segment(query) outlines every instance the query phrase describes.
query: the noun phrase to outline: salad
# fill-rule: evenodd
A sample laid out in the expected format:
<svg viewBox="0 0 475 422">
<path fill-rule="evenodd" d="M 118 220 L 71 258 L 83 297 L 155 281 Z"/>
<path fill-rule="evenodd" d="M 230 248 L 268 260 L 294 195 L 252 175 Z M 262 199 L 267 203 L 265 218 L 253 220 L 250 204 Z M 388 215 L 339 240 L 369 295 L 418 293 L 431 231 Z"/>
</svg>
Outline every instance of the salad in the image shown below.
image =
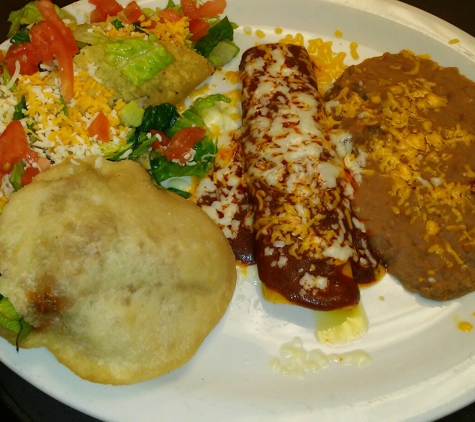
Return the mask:
<svg viewBox="0 0 475 422">
<path fill-rule="evenodd" d="M 157 184 L 176 176 L 190 176 L 203 177 L 212 168 L 217 149 L 216 140 L 203 119 L 206 109 L 212 108 L 217 102 L 230 103 L 230 99 L 222 95 L 215 95 L 197 99 L 185 112 L 179 114 L 177 105 L 168 103 L 144 106 L 144 99 L 124 100 L 105 78 L 98 76 L 100 64 L 91 62 L 80 68 L 75 61 L 83 49 L 94 46 L 106 51 L 106 61 L 126 75 L 131 85 L 140 85 L 166 69 L 176 59 L 161 46 L 161 41 L 184 45 L 186 49 L 207 59 L 213 68 L 221 67 L 235 56 L 239 50 L 232 40 L 234 27 L 226 17 L 219 17 L 226 5 L 224 0 L 209 1 L 201 5 L 191 0 L 182 0 L 179 5 L 170 0 L 164 9 L 141 9 L 134 0 L 124 8 L 114 0 L 101 1 L 90 0 L 96 7 L 90 15 L 90 22 L 81 26 L 66 12 L 54 6 L 50 0 L 39 0 L 10 15 L 11 29 L 11 46 L 1 55 L 0 74 L 2 105 L 0 109 L 0 175 L 1 179 L 0 202 L 4 206 L 10 193 L 29 183 L 36 174 L 61 161 L 78 158 L 91 154 L 101 155 L 110 160 L 133 159 L 142 162 Z M 190 196 L 188 192 L 179 192 L 184 196 Z"/>
<path fill-rule="evenodd" d="M 191 197 L 199 181 L 213 171 L 221 147 L 211 121 L 228 112 L 226 107 L 236 108 L 237 100 L 221 94 L 198 96 L 185 107 L 183 100 L 176 104 L 167 102 L 149 105 L 143 98 L 125 99 L 100 71 L 101 63 L 77 60 L 85 50 L 92 48 L 101 50 L 109 66 L 117 69 L 135 87 L 163 74 L 178 58 L 169 53 L 163 45 L 173 44 L 180 47 L 185 54 L 199 55 L 211 69 L 220 69 L 240 52 L 233 40 L 234 25 L 222 14 L 226 6 L 225 0 L 213 0 L 203 3 L 192 0 L 169 1 L 164 9 L 142 9 L 134 0 L 124 7 L 114 0 L 89 0 L 95 7 L 86 23 L 80 24 L 67 12 L 57 7 L 49 0 L 33 1 L 10 15 L 10 46 L 0 54 L 0 214 L 11 193 L 30 183 L 36 175 L 61 162 L 97 155 L 112 161 L 136 160 L 146 168 L 157 187 L 169 189 L 186 198 Z M 17 343 L 31 331 L 31 327 L 16 312 L 7 298 L 0 295 L 0 325 L 18 334 Z"/>
</svg>

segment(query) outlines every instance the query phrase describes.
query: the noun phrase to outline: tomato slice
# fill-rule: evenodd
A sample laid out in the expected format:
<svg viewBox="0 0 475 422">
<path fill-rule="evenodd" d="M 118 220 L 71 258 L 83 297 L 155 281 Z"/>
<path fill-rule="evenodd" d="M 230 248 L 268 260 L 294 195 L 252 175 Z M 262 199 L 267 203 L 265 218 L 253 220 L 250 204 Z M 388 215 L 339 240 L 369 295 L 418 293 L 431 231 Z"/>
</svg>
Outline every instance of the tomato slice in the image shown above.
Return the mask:
<svg viewBox="0 0 475 422">
<path fill-rule="evenodd" d="M 54 56 L 58 62 L 58 67 L 61 84 L 61 92 L 64 100 L 67 104 L 73 97 L 74 91 L 74 76 L 73 57 L 79 50 L 71 30 L 62 21 L 56 13 L 53 5 L 50 0 L 39 0 L 37 6 L 45 20 L 35 25 L 30 32 L 32 43 L 40 50 L 41 61 L 50 62 Z"/>
<path fill-rule="evenodd" d="M 105 22 L 107 19 L 107 14 L 105 14 L 101 11 L 98 9 L 94 9 L 90 14 L 90 22 L 93 23 Z"/>
<path fill-rule="evenodd" d="M 108 16 L 115 16 L 124 9 L 116 0 L 87 0 L 92 4 L 96 6 L 96 9 L 91 12 L 90 18 L 91 22 L 102 22 L 106 21 Z"/>
<path fill-rule="evenodd" d="M 26 157 L 29 147 L 25 131 L 20 121 L 18 120 L 12 120 L 0 136 L 0 176 L 10 173 L 15 163 Z"/>
<path fill-rule="evenodd" d="M 68 48 L 60 32 L 50 22 L 44 21 L 35 25 L 30 31 L 30 35 L 32 42 L 38 49 L 42 62 L 46 63 L 50 63 L 53 57 L 57 58 L 59 75 L 61 83 L 61 92 L 64 100 L 67 104 L 73 97 L 74 91 L 74 74 L 73 57 L 75 53 Z"/>
<path fill-rule="evenodd" d="M 38 9 L 41 13 L 44 19 L 59 32 L 61 39 L 62 39 L 71 55 L 73 56 L 79 52 L 79 48 L 78 47 L 72 31 L 60 18 L 57 14 L 53 4 L 50 0 L 39 0 L 37 4 Z"/>
<path fill-rule="evenodd" d="M 0 50 L 0 75 L 3 74 L 3 65 L 7 65 L 5 63 L 5 55 L 3 50 Z"/>
<path fill-rule="evenodd" d="M 7 69 L 10 75 L 13 75 L 16 69 L 16 62 L 18 61 L 20 65 L 20 74 L 25 75 L 32 75 L 38 71 L 38 66 L 41 61 L 40 54 L 37 48 L 30 41 L 16 45 L 12 45 L 7 52 L 5 59 Z"/>
<path fill-rule="evenodd" d="M 214 17 L 222 13 L 226 7 L 226 0 L 212 0 L 208 1 L 200 6 L 197 6 L 195 0 L 180 0 L 180 1 L 184 15 L 191 19 L 198 18 L 209 18 Z"/>
<path fill-rule="evenodd" d="M 99 113 L 96 117 L 91 123 L 87 129 L 88 133 L 92 136 L 96 136 L 98 140 L 104 142 L 108 142 L 110 139 L 110 125 L 109 121 L 107 117 L 103 112 L 99 112 Z"/>
<path fill-rule="evenodd" d="M 166 156 L 168 160 L 179 160 L 179 162 L 183 164 L 187 162 L 186 155 L 194 148 L 195 144 L 203 139 L 206 133 L 206 129 L 199 127 L 191 127 L 182 129 L 175 134 L 171 139 L 170 145 L 168 147 L 166 151 Z"/>
<path fill-rule="evenodd" d="M 179 13 L 179 12 L 171 8 L 167 8 L 158 12 L 158 16 L 164 21 L 171 22 L 175 22 L 179 20 L 184 16 Z"/>
<path fill-rule="evenodd" d="M 158 139 L 153 143 L 151 145 L 152 148 L 157 150 L 161 147 L 166 147 L 170 145 L 171 140 L 164 132 L 157 130 L 152 129 L 150 132 L 153 135 L 158 135 Z"/>
<path fill-rule="evenodd" d="M 29 167 L 27 168 L 26 168 L 21 178 L 21 182 L 22 186 L 24 186 L 32 182 L 33 178 L 40 172 L 38 168 L 34 167 Z"/>
<path fill-rule="evenodd" d="M 132 1 L 124 8 L 122 12 L 125 18 L 127 23 L 134 23 L 139 22 L 140 17 L 144 15 L 143 11 L 140 7 L 136 2 L 137 1 Z"/>
<path fill-rule="evenodd" d="M 58 34 L 56 30 L 52 29 L 49 23 L 45 21 L 43 21 L 34 25 L 30 30 L 30 38 L 33 44 L 38 51 L 40 59 L 44 63 L 50 64 L 54 56 L 54 52 L 55 44 L 57 41 Z"/>
<path fill-rule="evenodd" d="M 198 18 L 195 18 L 190 20 L 189 25 L 189 29 L 192 35 L 190 38 L 190 41 L 195 42 L 199 40 L 201 38 L 208 34 L 209 30 L 209 26 L 208 22 L 207 22 L 202 19 Z"/>
</svg>

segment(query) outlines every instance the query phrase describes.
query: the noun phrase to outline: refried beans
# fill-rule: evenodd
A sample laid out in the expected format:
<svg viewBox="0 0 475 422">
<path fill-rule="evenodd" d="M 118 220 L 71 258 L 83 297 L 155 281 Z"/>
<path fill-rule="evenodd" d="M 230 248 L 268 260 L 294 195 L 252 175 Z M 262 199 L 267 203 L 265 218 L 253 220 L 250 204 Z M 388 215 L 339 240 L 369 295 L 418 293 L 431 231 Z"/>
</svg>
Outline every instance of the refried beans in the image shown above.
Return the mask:
<svg viewBox="0 0 475 422">
<path fill-rule="evenodd" d="M 475 290 L 475 83 L 462 76 L 456 68 L 443 68 L 428 58 L 416 56 L 407 50 L 396 54 L 387 53 L 382 56 L 369 59 L 346 70 L 325 97 L 336 130 L 350 131 L 355 148 L 368 152 L 362 182 L 356 190 L 354 204 L 358 217 L 364 221 L 373 247 L 379 252 L 390 274 L 394 275 L 406 289 L 431 299 L 444 300 L 456 298 Z"/>
</svg>

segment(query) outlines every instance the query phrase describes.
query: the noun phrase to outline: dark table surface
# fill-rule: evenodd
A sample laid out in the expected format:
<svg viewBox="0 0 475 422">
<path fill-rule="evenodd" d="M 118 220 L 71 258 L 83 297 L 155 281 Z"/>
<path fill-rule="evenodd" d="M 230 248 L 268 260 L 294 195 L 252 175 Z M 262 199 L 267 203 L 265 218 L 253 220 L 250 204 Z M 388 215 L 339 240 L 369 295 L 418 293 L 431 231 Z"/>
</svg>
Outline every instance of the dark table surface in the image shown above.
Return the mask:
<svg viewBox="0 0 475 422">
<path fill-rule="evenodd" d="M 0 363 L 0 420 L 11 422 L 17 421 L 54 422 L 58 421 L 81 422 L 92 422 L 97 420 L 66 406 L 43 393 L 19 377 L 4 365 Z M 449 22 L 475 37 L 475 0 L 403 0 L 408 4 L 424 10 Z M 9 12 L 23 7 L 29 0 L 0 0 L 0 42 L 6 39 L 6 35 L 8 30 L 7 19 Z M 475 402 L 469 406 L 443 418 L 438 422 L 475 422 Z M 70 0 L 53 0 L 57 5 L 64 6 L 73 2 Z"/>
</svg>

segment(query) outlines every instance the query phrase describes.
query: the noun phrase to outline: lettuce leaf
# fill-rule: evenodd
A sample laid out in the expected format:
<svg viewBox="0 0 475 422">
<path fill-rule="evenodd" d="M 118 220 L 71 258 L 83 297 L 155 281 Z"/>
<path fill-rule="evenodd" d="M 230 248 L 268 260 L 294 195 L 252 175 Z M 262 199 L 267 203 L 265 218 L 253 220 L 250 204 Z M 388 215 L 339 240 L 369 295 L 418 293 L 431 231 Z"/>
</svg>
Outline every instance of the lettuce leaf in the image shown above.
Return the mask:
<svg viewBox="0 0 475 422">
<path fill-rule="evenodd" d="M 139 130 L 143 132 L 148 132 L 153 129 L 165 132 L 169 130 L 175 123 L 179 116 L 175 106 L 169 103 L 165 103 L 155 106 L 149 107 L 145 110 Z"/>
<path fill-rule="evenodd" d="M 13 36 L 10 41 L 12 45 L 18 45 L 26 42 L 30 42 L 31 40 L 30 41 L 29 29 L 26 27 L 24 27 Z"/>
<path fill-rule="evenodd" d="M 140 126 L 143 120 L 144 113 L 144 109 L 138 106 L 138 104 L 133 100 L 128 103 L 119 111 L 118 115 L 121 122 L 124 126 L 131 127 L 136 127 Z"/>
<path fill-rule="evenodd" d="M 15 191 L 18 191 L 22 186 L 21 179 L 24 173 L 25 167 L 23 161 L 19 161 L 13 165 L 13 168 L 9 178 L 9 180 L 11 184 Z"/>
<path fill-rule="evenodd" d="M 9 299 L 5 297 L 0 294 L 0 325 L 8 330 L 13 332 L 17 334 L 16 342 L 17 350 L 20 342 L 30 334 L 33 328 L 30 324 L 27 323 L 24 319 L 15 309 Z"/>
<path fill-rule="evenodd" d="M 196 153 L 194 159 L 196 164 L 192 165 L 183 165 L 167 160 L 166 156 L 159 154 L 156 150 L 152 151 L 150 159 L 150 172 L 154 180 L 158 183 L 160 183 L 172 177 L 194 176 L 196 177 L 203 178 L 213 168 L 215 156 L 217 152 L 217 145 L 207 135 L 202 141 L 195 144 Z"/>
<path fill-rule="evenodd" d="M 26 103 L 26 99 L 23 95 L 20 101 L 16 106 L 15 104 L 14 111 L 13 120 L 20 120 L 25 117 L 23 110 L 24 110 L 27 108 Z"/>
<path fill-rule="evenodd" d="M 210 27 L 208 34 L 197 41 L 194 47 L 196 51 L 204 57 L 208 58 L 214 48 L 222 41 L 233 41 L 234 31 L 233 27 L 227 17 L 225 17 L 214 25 Z"/>
<path fill-rule="evenodd" d="M 196 100 L 190 108 L 183 112 L 182 116 L 179 117 L 174 125 L 166 132 L 168 137 L 172 137 L 175 133 L 184 128 L 195 126 L 199 126 L 208 130 L 202 116 L 205 109 L 212 107 L 217 102 L 223 101 L 227 103 L 231 102 L 231 99 L 221 94 L 214 94 L 206 97 L 201 97 Z"/>
<path fill-rule="evenodd" d="M 22 8 L 16 11 L 11 12 L 9 16 L 8 20 L 11 24 L 11 26 L 7 36 L 9 38 L 13 37 L 19 30 L 22 25 L 28 25 L 36 23 L 44 20 L 41 14 L 36 5 L 36 0 L 27 4 Z M 54 5 L 56 12 L 61 19 L 68 19 L 75 23 L 76 19 L 69 13 L 58 6 Z"/>
<path fill-rule="evenodd" d="M 193 176 L 200 178 L 205 177 L 213 167 L 218 148 L 216 143 L 212 138 L 211 134 L 203 120 L 203 116 L 204 110 L 213 106 L 216 102 L 223 101 L 228 103 L 232 100 L 221 94 L 215 94 L 205 97 L 199 98 L 177 119 L 175 123 L 166 133 L 169 138 L 182 129 L 197 126 L 205 128 L 207 133 L 202 141 L 196 143 L 194 148 L 196 152 L 194 159 L 194 165 L 187 165 L 183 166 L 177 163 L 167 160 L 166 157 L 153 150 L 150 158 L 151 174 L 156 182 L 160 183 L 172 177 Z"/>
<path fill-rule="evenodd" d="M 154 75 L 163 70 L 174 61 L 174 57 L 159 43 L 151 39 L 147 40 L 141 39 L 136 39 L 116 38 L 104 43 L 98 44 L 103 47 L 106 55 L 105 60 L 108 64 L 119 69 L 122 74 L 135 86 L 140 86 L 149 80 L 153 78 Z"/>
</svg>

